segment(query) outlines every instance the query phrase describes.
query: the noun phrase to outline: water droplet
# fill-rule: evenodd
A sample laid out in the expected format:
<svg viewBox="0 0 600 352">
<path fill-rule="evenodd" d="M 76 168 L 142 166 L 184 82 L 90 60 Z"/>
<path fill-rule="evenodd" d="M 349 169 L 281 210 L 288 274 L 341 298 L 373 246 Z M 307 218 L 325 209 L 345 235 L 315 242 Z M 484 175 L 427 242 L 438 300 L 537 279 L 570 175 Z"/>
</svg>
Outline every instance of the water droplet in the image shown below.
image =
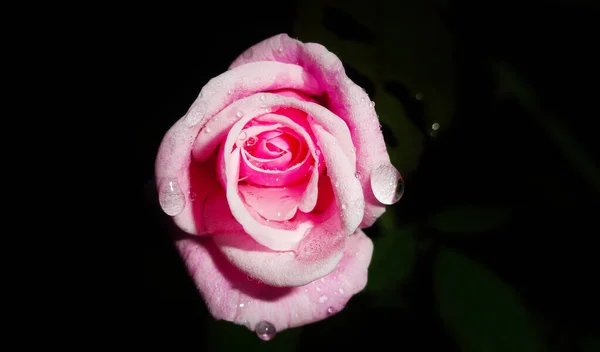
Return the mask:
<svg viewBox="0 0 600 352">
<path fill-rule="evenodd" d="M 320 279 L 322 283 L 323 282 L 324 284 L 325 280 L 325 277 L 324 277 Z"/>
<path fill-rule="evenodd" d="M 231 89 L 229 89 L 227 93 L 230 95 L 233 94 L 233 90 Z"/>
<path fill-rule="evenodd" d="M 238 139 L 242 141 L 246 139 L 247 137 L 247 135 L 245 131 L 243 131 L 239 134 Z"/>
<path fill-rule="evenodd" d="M 375 102 L 373 101 L 372 100 L 369 104 L 369 107 L 373 108 L 375 106 Z"/>
<path fill-rule="evenodd" d="M 190 201 L 194 202 L 197 196 L 195 192 L 191 192 L 190 191 L 189 196 Z"/>
<path fill-rule="evenodd" d="M 246 305 L 244 303 L 240 303 L 239 306 L 241 308 L 242 308 Z"/>
<path fill-rule="evenodd" d="M 195 103 L 189 111 L 186 118 L 186 124 L 191 127 L 203 120 L 207 109 L 207 105 L 206 102 L 201 101 L 196 103 Z"/>
<path fill-rule="evenodd" d="M 422 94 L 424 93 L 417 93 L 415 96 L 416 99 L 418 100 L 422 100 L 424 95 Z"/>
<path fill-rule="evenodd" d="M 247 139 L 245 145 L 248 148 L 250 148 L 256 145 L 257 139 L 256 137 L 251 137 Z"/>
<path fill-rule="evenodd" d="M 204 129 L 205 133 L 210 133 L 211 131 L 210 127 L 207 127 Z"/>
<path fill-rule="evenodd" d="M 327 313 L 328 315 L 332 315 L 336 312 L 334 308 L 330 306 L 329 308 L 328 306 Z"/>
<path fill-rule="evenodd" d="M 339 182 L 336 181 L 334 186 L 336 187 L 334 188 L 338 188 L 339 186 Z"/>
<path fill-rule="evenodd" d="M 345 204 L 342 204 L 341 206 L 342 210 L 345 210 L 347 208 Z"/>
<path fill-rule="evenodd" d="M 315 152 L 317 157 L 319 157 L 321 153 L 319 149 L 316 149 Z"/>
<path fill-rule="evenodd" d="M 236 113 L 236 115 L 239 119 L 240 118 L 244 115 L 243 112 L 239 111 Z"/>
<path fill-rule="evenodd" d="M 360 179 L 359 175 L 357 172 L 354 174 L 355 178 Z"/>
<path fill-rule="evenodd" d="M 185 197 L 183 193 L 176 180 L 166 180 L 161 183 L 159 190 L 159 203 L 162 209 L 167 215 L 174 216 L 179 214 L 183 209 L 185 205 Z"/>
<path fill-rule="evenodd" d="M 317 286 L 316 289 L 319 293 L 321 290 L 321 288 Z"/>
<path fill-rule="evenodd" d="M 339 289 L 340 294 L 343 294 L 344 293 L 344 289 L 342 288 Z"/>
<path fill-rule="evenodd" d="M 401 176 L 397 169 L 392 164 L 384 164 L 372 171 L 371 176 L 371 188 L 376 199 L 383 204 L 390 205 L 399 201 L 403 194 L 404 190 L 404 184 Z"/>
<path fill-rule="evenodd" d="M 326 300 L 327 302 L 328 297 L 325 295 L 323 295 L 318 298 L 319 303 L 323 304 Z"/>
<path fill-rule="evenodd" d="M 271 109 L 269 108 L 265 108 L 265 113 L 270 113 L 271 111 Z"/>
<path fill-rule="evenodd" d="M 283 47 L 279 47 L 278 51 L 280 52 L 280 53 L 284 51 L 284 48 Z"/>
<path fill-rule="evenodd" d="M 279 212 L 277 212 L 277 216 L 280 217 L 281 215 L 281 213 Z"/>
<path fill-rule="evenodd" d="M 278 182 L 280 180 L 277 178 L 276 177 L 275 182 Z"/>
<path fill-rule="evenodd" d="M 439 123 L 435 122 L 437 123 L 433 123 L 431 127 L 432 129 L 432 130 L 436 131 L 438 130 L 440 126 L 439 127 Z"/>
<path fill-rule="evenodd" d="M 266 99 L 266 96 L 263 94 L 260 95 L 260 100 L 263 101 Z"/>
<path fill-rule="evenodd" d="M 255 327 L 255 331 L 258 337 L 264 341 L 268 341 L 272 339 L 276 334 L 276 330 L 273 324 L 267 321 L 260 321 Z"/>
<path fill-rule="evenodd" d="M 247 275 L 247 280 L 250 281 L 254 281 L 254 280 L 251 276 Z"/>
</svg>

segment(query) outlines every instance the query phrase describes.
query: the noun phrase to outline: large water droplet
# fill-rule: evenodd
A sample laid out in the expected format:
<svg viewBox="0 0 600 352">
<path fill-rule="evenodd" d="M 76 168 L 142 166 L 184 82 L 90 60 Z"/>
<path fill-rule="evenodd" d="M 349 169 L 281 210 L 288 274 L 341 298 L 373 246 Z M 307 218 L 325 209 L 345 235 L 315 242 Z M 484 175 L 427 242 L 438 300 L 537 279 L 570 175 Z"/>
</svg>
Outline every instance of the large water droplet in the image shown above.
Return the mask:
<svg viewBox="0 0 600 352">
<path fill-rule="evenodd" d="M 369 107 L 373 108 L 375 106 L 375 102 L 371 101 L 369 104 Z"/>
<path fill-rule="evenodd" d="M 401 176 L 397 169 L 392 164 L 384 164 L 372 171 L 371 176 L 371 188 L 376 199 L 383 204 L 390 205 L 399 201 L 403 194 L 404 190 L 404 184 Z"/>
<path fill-rule="evenodd" d="M 161 183 L 159 190 L 159 203 L 162 209 L 167 215 L 174 216 L 179 214 L 183 209 L 185 205 L 185 197 L 183 193 L 176 180 L 166 180 Z"/>
<path fill-rule="evenodd" d="M 431 128 L 433 131 L 437 131 L 438 130 L 440 126 L 439 127 L 439 123 L 436 122 L 432 124 Z"/>
<path fill-rule="evenodd" d="M 264 341 L 268 341 L 272 339 L 276 334 L 276 330 L 273 324 L 267 321 L 260 321 L 255 327 L 255 331 L 258 337 Z"/>
</svg>

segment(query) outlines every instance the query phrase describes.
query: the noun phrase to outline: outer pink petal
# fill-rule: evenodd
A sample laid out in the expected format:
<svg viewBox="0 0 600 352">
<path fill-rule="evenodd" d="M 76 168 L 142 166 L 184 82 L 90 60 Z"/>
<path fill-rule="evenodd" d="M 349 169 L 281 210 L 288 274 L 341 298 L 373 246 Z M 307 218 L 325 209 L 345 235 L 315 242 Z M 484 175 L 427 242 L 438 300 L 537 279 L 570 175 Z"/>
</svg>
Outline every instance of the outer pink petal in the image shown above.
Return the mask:
<svg viewBox="0 0 600 352">
<path fill-rule="evenodd" d="M 334 137 L 318 125 L 313 125 L 313 130 L 316 136 L 324 157 L 327 168 L 328 175 L 331 180 L 338 210 L 346 233 L 351 234 L 357 229 L 363 217 L 365 202 L 360 182 L 355 176 L 355 165 L 351 163 L 343 152 L 342 148 Z"/>
<path fill-rule="evenodd" d="M 216 318 L 247 326 L 251 330 L 261 321 L 267 321 L 273 324 L 278 332 L 290 328 L 309 324 L 323 319 L 342 310 L 350 298 L 364 288 L 367 282 L 367 275 L 372 253 L 373 244 L 359 229 L 356 234 L 347 239 L 343 257 L 335 269 L 326 276 L 309 284 L 299 287 L 273 287 L 249 278 L 230 264 L 226 258 L 219 252 L 211 238 L 195 238 L 189 237 L 178 241 L 177 246 L 195 283 L 204 299 L 212 315 Z"/>
<path fill-rule="evenodd" d="M 155 163 L 155 179 L 157 187 L 172 182 L 177 183 L 185 197 L 184 209 L 174 217 L 174 222 L 184 231 L 193 234 L 199 232 L 193 220 L 194 204 L 189 198 L 190 192 L 190 171 L 189 167 L 192 161 L 205 161 L 211 155 L 214 148 L 226 134 L 226 130 L 221 130 L 220 135 L 216 133 L 210 133 L 208 129 L 204 129 L 205 133 L 199 136 L 199 131 L 222 110 L 242 98 L 264 90 L 291 89 L 296 89 L 308 94 L 322 94 L 317 82 L 299 66 L 273 62 L 257 62 L 230 70 L 210 80 L 204 87 L 196 100 L 184 116 L 173 125 L 166 133 L 159 147 Z M 230 121 L 212 121 L 215 125 L 224 124 L 230 126 L 232 122 L 238 119 L 237 110 L 228 109 L 229 115 L 220 114 L 220 118 L 232 120 Z M 200 147 L 195 149 L 206 153 L 194 153 L 193 148 L 195 143 L 209 148 Z"/>
<path fill-rule="evenodd" d="M 299 65 L 318 80 L 320 88 L 328 93 L 330 104 L 329 109 L 344 120 L 350 129 L 353 143 L 356 148 L 357 170 L 364 193 L 366 202 L 364 216 L 360 225 L 361 228 L 371 226 L 374 222 L 385 210 L 385 205 L 378 202 L 372 192 L 370 185 L 370 175 L 372 171 L 381 165 L 390 163 L 389 157 L 382 134 L 379 128 L 379 122 L 373 106 L 364 90 L 352 82 L 345 74 L 342 63 L 337 56 L 329 51 L 323 45 L 312 43 L 305 43 L 292 39 L 286 34 L 280 34 L 267 39 L 249 48 L 230 65 L 230 69 L 241 67 L 249 63 L 263 61 L 275 61 Z"/>
</svg>

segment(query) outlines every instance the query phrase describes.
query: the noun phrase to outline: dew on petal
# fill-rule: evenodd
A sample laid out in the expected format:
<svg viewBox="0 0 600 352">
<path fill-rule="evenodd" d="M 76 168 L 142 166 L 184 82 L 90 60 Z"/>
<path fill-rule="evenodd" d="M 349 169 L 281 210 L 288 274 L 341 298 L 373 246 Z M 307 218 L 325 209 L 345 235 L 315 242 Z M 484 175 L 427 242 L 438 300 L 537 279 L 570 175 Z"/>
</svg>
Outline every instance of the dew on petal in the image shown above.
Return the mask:
<svg viewBox="0 0 600 352">
<path fill-rule="evenodd" d="M 260 321 L 255 327 L 255 331 L 258 337 L 264 341 L 268 341 L 272 339 L 276 334 L 276 330 L 273 324 L 267 321 Z"/>
<path fill-rule="evenodd" d="M 183 209 L 185 205 L 185 196 L 176 180 L 166 180 L 162 182 L 159 188 L 159 203 L 162 209 L 167 215 L 172 216 L 178 215 Z"/>
<path fill-rule="evenodd" d="M 256 145 L 257 141 L 257 138 L 255 137 L 251 137 L 247 139 L 245 145 L 248 148 L 250 148 Z"/>
<path fill-rule="evenodd" d="M 372 171 L 371 176 L 371 188 L 376 199 L 383 204 L 390 205 L 399 201 L 403 195 L 404 189 L 404 184 L 401 176 L 397 169 L 392 164 L 384 164 Z"/>
<path fill-rule="evenodd" d="M 330 306 L 330 307 L 327 308 L 327 313 L 328 315 L 332 315 L 336 312 L 334 308 Z"/>
<path fill-rule="evenodd" d="M 247 136 L 246 132 L 244 131 L 243 131 L 239 134 L 238 139 L 241 141 L 246 140 Z"/>
<path fill-rule="evenodd" d="M 260 100 L 263 101 L 266 99 L 266 96 L 263 94 L 260 95 Z"/>
<path fill-rule="evenodd" d="M 343 294 L 344 293 L 344 289 L 342 288 L 340 288 L 339 291 L 340 294 Z"/>
<path fill-rule="evenodd" d="M 197 196 L 195 192 L 191 192 L 190 191 L 189 196 L 190 201 L 194 202 Z"/>
<path fill-rule="evenodd" d="M 318 298 L 319 303 L 323 304 L 324 302 L 328 300 L 328 297 L 325 295 L 323 295 Z"/>
<path fill-rule="evenodd" d="M 240 118 L 244 115 L 243 112 L 239 111 L 236 113 L 237 118 Z"/>
<path fill-rule="evenodd" d="M 373 108 L 375 106 L 375 102 L 371 101 L 369 104 L 369 107 Z"/>
<path fill-rule="evenodd" d="M 433 123 L 431 127 L 432 130 L 436 131 L 438 130 L 440 126 L 439 123 L 435 122 L 437 123 Z"/>
</svg>

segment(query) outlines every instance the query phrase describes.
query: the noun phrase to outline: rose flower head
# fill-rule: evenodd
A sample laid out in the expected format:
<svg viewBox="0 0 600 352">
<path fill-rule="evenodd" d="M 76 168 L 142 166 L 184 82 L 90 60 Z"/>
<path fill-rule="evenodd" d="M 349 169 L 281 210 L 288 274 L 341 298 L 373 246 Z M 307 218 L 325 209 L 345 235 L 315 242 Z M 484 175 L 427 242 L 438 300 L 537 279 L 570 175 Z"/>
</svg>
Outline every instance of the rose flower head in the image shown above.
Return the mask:
<svg viewBox="0 0 600 352">
<path fill-rule="evenodd" d="M 234 60 L 227 71 L 209 81 L 184 116 L 169 129 L 162 140 L 155 163 L 155 174 L 160 206 L 184 235 L 176 237 L 176 246 L 213 317 L 244 325 L 267 341 L 277 332 L 321 320 L 342 310 L 350 298 L 365 287 L 373 248 L 372 241 L 360 230 L 372 225 L 385 210 L 385 206 L 397 202 L 402 195 L 403 185 L 401 175 L 390 162 L 374 105 L 364 90 L 349 79 L 339 58 L 319 43 L 303 43 L 282 34 L 267 39 L 251 47 Z"/>
</svg>

